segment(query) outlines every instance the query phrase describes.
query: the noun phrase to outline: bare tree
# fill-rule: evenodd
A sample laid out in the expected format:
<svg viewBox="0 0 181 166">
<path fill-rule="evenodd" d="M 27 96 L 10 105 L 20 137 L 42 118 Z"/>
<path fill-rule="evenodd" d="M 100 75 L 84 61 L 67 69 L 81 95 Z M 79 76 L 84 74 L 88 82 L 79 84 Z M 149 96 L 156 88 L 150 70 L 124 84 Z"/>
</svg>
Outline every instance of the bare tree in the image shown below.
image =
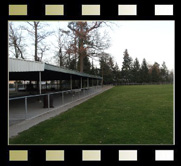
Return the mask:
<svg viewBox="0 0 181 166">
<path fill-rule="evenodd" d="M 70 47 L 69 40 L 69 32 L 67 31 L 61 30 L 63 29 L 58 29 L 57 33 L 55 35 L 57 40 L 54 44 L 53 42 L 52 44 L 55 48 L 56 49 L 54 58 L 55 58 L 57 62 L 60 67 L 65 66 L 65 62 L 68 57 L 68 54 L 70 54 L 68 50 L 69 50 L 69 45 Z"/>
<path fill-rule="evenodd" d="M 43 56 L 46 51 L 49 50 L 49 47 L 45 45 L 44 47 L 40 47 L 39 49 L 40 55 L 40 57 L 38 57 L 38 61 L 42 61 Z"/>
<path fill-rule="evenodd" d="M 100 22 L 95 21 L 91 22 L 70 22 L 68 25 L 68 27 L 73 33 L 77 39 L 77 42 L 75 43 L 74 44 L 76 48 L 76 51 L 74 48 L 74 50 L 78 55 L 79 56 L 80 72 L 83 72 L 83 59 L 87 56 L 96 56 L 98 55 L 96 51 L 97 50 L 101 51 L 102 50 L 108 48 L 109 44 L 108 45 L 109 41 L 107 40 L 105 44 L 101 39 L 100 34 L 98 31 L 98 30 L 102 25 L 105 22 Z"/>
<path fill-rule="evenodd" d="M 49 36 L 53 34 L 53 31 L 45 31 L 47 30 L 43 29 L 49 25 L 42 23 L 39 21 L 35 21 L 31 22 L 26 22 L 30 25 L 31 29 L 27 28 L 29 27 L 24 27 L 24 29 L 28 31 L 29 34 L 33 37 L 34 43 L 34 47 L 35 47 L 34 51 L 35 51 L 34 55 L 34 59 L 35 61 L 39 61 L 42 60 L 43 56 L 42 51 L 43 49 L 43 54 L 47 49 L 47 47 L 40 48 L 40 46 L 39 46 L 41 42 Z M 40 55 L 41 57 L 38 56 L 38 49 L 42 50 L 41 51 L 41 55 Z"/>
<path fill-rule="evenodd" d="M 56 53 L 54 57 L 58 62 L 59 66 L 65 66 L 65 67 L 77 70 L 77 62 L 78 58 L 77 51 L 77 45 L 78 41 L 77 40 L 77 36 L 71 31 L 67 30 L 67 31 L 62 29 L 58 29 L 56 36 L 57 40 L 56 44 L 52 43 L 55 47 L 57 49 Z"/>
<path fill-rule="evenodd" d="M 13 51 L 11 51 L 14 55 L 17 58 L 22 57 L 20 58 L 24 59 L 24 55 L 23 54 L 25 50 L 26 45 L 22 42 L 23 37 L 22 35 L 22 31 L 20 27 L 16 28 L 14 27 L 12 22 L 10 22 L 9 25 L 9 47 L 13 48 Z"/>
</svg>

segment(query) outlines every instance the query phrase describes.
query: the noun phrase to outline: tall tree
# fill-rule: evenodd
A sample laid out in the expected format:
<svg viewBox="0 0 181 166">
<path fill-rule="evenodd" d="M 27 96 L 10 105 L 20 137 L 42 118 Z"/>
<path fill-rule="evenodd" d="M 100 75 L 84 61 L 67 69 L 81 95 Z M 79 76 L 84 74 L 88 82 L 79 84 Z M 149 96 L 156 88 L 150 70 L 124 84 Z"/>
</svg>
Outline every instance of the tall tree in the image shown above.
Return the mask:
<svg viewBox="0 0 181 166">
<path fill-rule="evenodd" d="M 100 39 L 100 35 L 97 30 L 100 28 L 103 22 L 99 22 L 95 21 L 97 22 L 71 22 L 68 24 L 68 28 L 72 31 L 75 36 L 76 36 L 77 40 L 76 45 L 77 43 L 76 49 L 75 49 L 78 55 L 79 61 L 79 68 L 80 72 L 83 72 L 84 70 L 83 61 L 86 56 L 89 56 L 96 55 L 96 50 L 98 50 L 100 51 L 108 47 L 110 43 L 106 42 L 103 43 L 103 40 L 98 40 Z M 92 35 L 93 34 L 95 35 Z"/>
<path fill-rule="evenodd" d="M 63 67 L 65 66 L 69 68 L 69 66 L 67 66 L 66 65 L 66 60 L 68 64 L 69 65 L 70 65 L 70 62 L 67 61 L 67 58 L 69 46 L 69 38 L 68 40 L 69 32 L 67 31 L 65 31 L 61 29 L 58 29 L 56 34 L 55 34 L 57 41 L 58 42 L 52 43 L 55 48 L 56 49 L 54 59 L 55 57 L 56 63 L 59 65 L 57 66 Z"/>
<path fill-rule="evenodd" d="M 67 68 L 74 70 L 76 70 L 76 61 L 77 60 L 74 59 L 70 60 L 67 64 Z"/>
<path fill-rule="evenodd" d="M 132 69 L 132 58 L 129 56 L 128 51 L 127 49 L 126 49 L 123 55 L 122 72 L 121 70 L 122 76 L 122 77 L 125 81 L 126 82 L 130 82 L 130 81 L 132 77 L 131 71 Z"/>
<path fill-rule="evenodd" d="M 34 42 L 34 52 L 35 50 L 34 56 L 34 60 L 36 61 L 40 61 L 42 60 L 40 56 L 38 56 L 38 49 L 41 48 L 40 45 L 41 42 L 45 39 L 52 34 L 53 34 L 53 31 L 49 31 L 45 30 L 45 27 L 49 25 L 43 23 L 39 21 L 34 21 L 32 22 L 26 22 L 30 25 L 31 29 L 27 28 L 29 27 L 24 27 L 33 38 Z"/>
<path fill-rule="evenodd" d="M 168 80 L 168 78 L 169 72 L 165 62 L 164 61 L 160 70 L 160 73 L 161 81 L 167 82 Z"/>
<path fill-rule="evenodd" d="M 151 78 L 152 82 L 159 82 L 160 80 L 160 73 L 159 64 L 156 62 L 155 62 L 152 67 L 151 74 Z"/>
<path fill-rule="evenodd" d="M 24 59 L 24 55 L 23 54 L 25 50 L 26 45 L 22 42 L 22 38 L 23 39 L 21 27 L 16 28 L 14 27 L 12 22 L 10 22 L 9 25 L 9 47 L 13 49 L 12 51 L 10 50 L 13 54 L 14 54 L 15 58 L 19 58 L 19 57 L 23 59 Z"/>
<path fill-rule="evenodd" d="M 149 75 L 148 70 L 149 72 L 148 68 L 147 63 L 145 58 L 144 57 L 141 67 L 141 82 L 145 83 L 149 82 Z"/>
<path fill-rule="evenodd" d="M 168 77 L 168 81 L 171 83 L 173 83 L 174 79 L 174 73 L 172 69 L 170 72 L 169 70 Z"/>
<path fill-rule="evenodd" d="M 116 63 L 113 69 L 113 80 L 114 84 L 118 85 L 120 81 L 121 76 L 120 73 L 119 67 L 117 63 Z"/>
<path fill-rule="evenodd" d="M 112 56 L 111 55 L 108 59 L 108 63 L 107 63 L 109 67 L 113 72 L 114 68 L 114 61 Z"/>
<path fill-rule="evenodd" d="M 113 70 L 110 65 L 112 63 L 111 61 L 110 63 L 110 58 L 112 62 L 112 58 L 111 57 L 108 53 L 104 53 L 103 51 L 101 58 L 100 56 L 99 64 L 100 62 L 100 76 L 101 76 L 103 77 L 102 82 L 104 84 L 109 84 L 113 83 Z"/>
<path fill-rule="evenodd" d="M 140 82 L 140 65 L 138 60 L 137 57 L 133 63 L 132 74 L 132 80 L 133 82 L 138 83 Z"/>
<path fill-rule="evenodd" d="M 84 72 L 87 73 L 91 74 L 91 63 L 88 57 L 89 56 L 85 56 L 83 60 L 83 64 Z"/>
</svg>

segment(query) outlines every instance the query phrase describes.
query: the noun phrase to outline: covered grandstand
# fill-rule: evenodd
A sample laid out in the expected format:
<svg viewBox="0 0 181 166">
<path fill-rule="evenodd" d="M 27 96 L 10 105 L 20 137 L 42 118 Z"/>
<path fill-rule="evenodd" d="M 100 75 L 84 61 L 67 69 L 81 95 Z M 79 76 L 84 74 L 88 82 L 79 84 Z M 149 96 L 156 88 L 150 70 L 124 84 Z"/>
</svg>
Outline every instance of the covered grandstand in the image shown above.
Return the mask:
<svg viewBox="0 0 181 166">
<path fill-rule="evenodd" d="M 84 73 L 81 73 L 77 71 L 64 68 L 48 64 L 41 62 L 23 60 L 17 59 L 13 59 L 9 58 L 9 81 L 18 81 L 20 80 L 30 84 L 31 83 L 36 81 L 36 85 L 39 85 L 36 87 L 39 91 L 39 94 L 43 93 L 42 92 L 42 83 L 44 83 L 47 81 L 55 81 L 57 85 L 56 87 L 60 87 L 58 88 L 61 89 L 62 80 L 66 80 L 66 83 L 69 83 L 69 87 L 71 91 L 75 85 L 73 85 L 73 81 L 75 82 L 76 80 L 76 88 L 80 88 L 80 89 L 86 86 L 86 87 L 93 86 L 97 84 L 100 84 L 100 80 L 102 80 L 102 77 L 97 76 Z M 86 81 L 86 85 L 84 85 L 85 83 Z M 16 88 L 18 88 L 17 85 Z"/>
<path fill-rule="evenodd" d="M 81 73 L 77 71 L 64 68 L 40 62 L 9 58 L 8 67 L 9 65 L 9 119 L 10 125 L 15 123 L 21 120 L 32 118 L 38 116 L 51 110 L 53 110 L 63 106 L 64 105 L 81 99 L 93 94 L 95 94 L 101 91 L 101 83 L 102 77 L 97 76 L 84 73 Z"/>
</svg>

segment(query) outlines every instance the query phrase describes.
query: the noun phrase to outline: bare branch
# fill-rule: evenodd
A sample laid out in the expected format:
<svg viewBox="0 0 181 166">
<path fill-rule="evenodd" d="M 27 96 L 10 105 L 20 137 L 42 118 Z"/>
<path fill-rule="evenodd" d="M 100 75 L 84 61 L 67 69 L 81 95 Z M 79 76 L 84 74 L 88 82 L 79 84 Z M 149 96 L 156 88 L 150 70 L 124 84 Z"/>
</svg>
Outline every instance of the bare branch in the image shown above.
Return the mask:
<svg viewBox="0 0 181 166">
<path fill-rule="evenodd" d="M 40 21 L 34 21 L 32 22 L 27 22 L 31 27 L 31 29 L 27 28 L 29 27 L 24 27 L 25 30 L 33 37 L 34 43 L 33 43 L 35 47 L 35 53 L 34 55 L 35 61 L 43 60 L 42 59 L 44 51 L 42 50 L 41 49 L 40 58 L 38 56 L 38 52 L 39 44 L 45 39 L 49 36 L 53 34 L 54 33 L 53 31 L 49 32 L 48 30 L 48 32 L 44 30 L 44 27 L 49 26 L 47 25 L 42 24 L 44 25 L 43 27 Z M 44 46 L 43 48 L 45 48 Z"/>
<path fill-rule="evenodd" d="M 13 25 L 11 21 L 9 24 L 9 47 L 13 47 L 14 49 L 14 53 L 13 53 L 17 59 L 18 57 L 19 59 L 19 55 L 22 59 L 24 59 L 23 52 L 26 45 L 24 44 L 22 44 L 22 37 L 23 39 L 22 35 L 21 28 L 17 28 L 13 27 Z"/>
</svg>

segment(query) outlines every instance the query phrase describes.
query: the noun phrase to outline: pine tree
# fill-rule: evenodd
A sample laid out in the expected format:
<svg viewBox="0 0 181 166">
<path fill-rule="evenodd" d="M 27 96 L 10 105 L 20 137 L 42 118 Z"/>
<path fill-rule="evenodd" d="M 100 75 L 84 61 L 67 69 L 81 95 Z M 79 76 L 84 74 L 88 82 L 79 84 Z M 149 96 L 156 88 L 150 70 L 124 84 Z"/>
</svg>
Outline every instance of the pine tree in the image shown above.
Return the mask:
<svg viewBox="0 0 181 166">
<path fill-rule="evenodd" d="M 118 85 L 120 81 L 121 76 L 120 73 L 119 67 L 117 63 L 116 63 L 113 69 L 113 80 L 114 84 Z"/>
<path fill-rule="evenodd" d="M 111 69 L 112 63 L 113 62 L 112 59 L 109 54 L 103 53 L 101 57 L 100 58 L 99 63 L 100 61 L 100 76 L 104 77 L 103 78 L 103 84 L 109 84 L 113 83 L 113 70 Z M 110 60 L 111 58 L 111 62 Z"/>
<path fill-rule="evenodd" d="M 165 63 L 164 61 L 160 70 L 160 73 L 161 81 L 166 82 L 169 80 L 168 75 L 169 77 L 169 72 Z"/>
<path fill-rule="evenodd" d="M 141 80 L 139 80 L 143 83 L 148 83 L 149 81 L 149 76 L 147 63 L 145 58 L 144 57 L 141 67 L 141 73 L 140 71 L 141 75 Z"/>
<path fill-rule="evenodd" d="M 74 70 L 76 70 L 76 60 L 74 59 L 72 60 L 71 60 L 68 68 Z"/>
<path fill-rule="evenodd" d="M 151 72 L 152 70 L 151 74 L 151 78 L 152 82 L 159 82 L 160 80 L 160 72 L 159 65 L 156 61 L 152 67 L 152 68 Z"/>
<path fill-rule="evenodd" d="M 132 78 L 131 70 L 132 68 L 132 59 L 129 55 L 127 49 L 126 49 L 123 55 L 124 55 L 123 58 L 122 73 L 121 71 L 122 75 L 122 80 L 123 78 L 125 82 L 130 82 Z"/>
<path fill-rule="evenodd" d="M 90 74 L 91 74 L 91 63 L 88 57 L 89 56 L 85 56 L 83 60 L 83 64 L 84 72 Z M 78 62 L 78 70 L 80 70 L 80 59 Z"/>
<path fill-rule="evenodd" d="M 138 83 L 140 82 L 140 65 L 138 60 L 137 57 L 133 63 L 132 74 L 132 80 L 133 82 Z"/>
</svg>

